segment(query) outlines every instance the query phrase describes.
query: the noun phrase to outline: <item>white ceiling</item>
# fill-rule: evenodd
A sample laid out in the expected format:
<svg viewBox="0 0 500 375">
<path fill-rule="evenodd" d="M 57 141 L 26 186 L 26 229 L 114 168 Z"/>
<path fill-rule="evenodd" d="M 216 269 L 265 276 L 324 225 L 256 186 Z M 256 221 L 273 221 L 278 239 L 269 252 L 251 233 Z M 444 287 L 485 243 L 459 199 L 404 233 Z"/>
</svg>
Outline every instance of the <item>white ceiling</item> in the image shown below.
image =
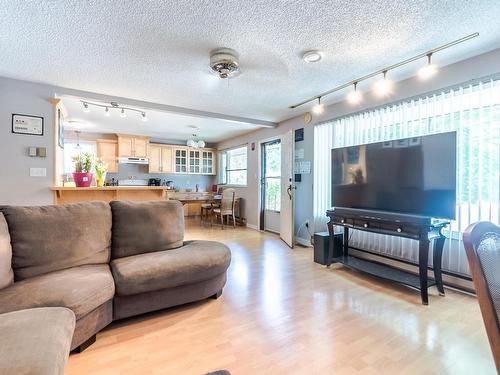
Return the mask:
<svg viewBox="0 0 500 375">
<path fill-rule="evenodd" d="M 104 108 L 89 105 L 90 112 L 83 112 L 82 99 L 90 102 L 109 105 L 110 104 L 89 99 L 69 96 L 63 96 L 61 99 L 68 113 L 65 121 L 66 129 L 97 133 L 121 133 L 147 136 L 172 141 L 180 141 L 184 142 L 195 134 L 201 139 L 208 143 L 214 143 L 255 130 L 255 125 L 204 117 L 185 116 L 183 115 L 134 106 L 129 107 L 145 111 L 147 118 L 146 122 L 141 121 L 141 114 L 131 111 L 126 111 L 128 117 L 120 118 L 120 111 L 116 109 L 110 109 L 110 117 L 104 117 Z"/>
<path fill-rule="evenodd" d="M 447 64 L 500 47 L 500 8 L 498 0 L 484 0 L 426 1 L 422 0 L 334 1 L 259 0 L 219 1 L 200 0 L 166 1 L 109 0 L 93 1 L 62 0 L 44 1 L 5 1 L 0 1 L 0 75 L 43 82 L 86 91 L 270 121 L 277 121 L 289 118 L 307 109 L 290 110 L 288 106 L 350 80 L 434 47 L 477 31 L 480 37 L 436 55 L 435 62 Z M 208 52 L 215 47 L 229 47 L 239 51 L 242 75 L 229 81 L 222 81 L 208 73 Z M 316 64 L 306 64 L 300 58 L 302 51 L 315 48 L 324 51 L 324 59 Z M 400 69 L 391 76 L 396 80 L 405 78 L 415 70 L 413 66 Z M 326 102 L 339 98 L 332 96 Z"/>
</svg>

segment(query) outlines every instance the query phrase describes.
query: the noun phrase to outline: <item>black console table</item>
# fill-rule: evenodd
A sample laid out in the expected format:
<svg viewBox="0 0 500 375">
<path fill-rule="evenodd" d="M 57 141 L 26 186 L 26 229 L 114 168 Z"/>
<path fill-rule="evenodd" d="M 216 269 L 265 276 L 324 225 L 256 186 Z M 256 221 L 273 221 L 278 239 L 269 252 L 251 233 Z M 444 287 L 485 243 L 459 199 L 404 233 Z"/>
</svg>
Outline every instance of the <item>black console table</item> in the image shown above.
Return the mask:
<svg viewBox="0 0 500 375">
<path fill-rule="evenodd" d="M 349 209 L 336 209 L 326 211 L 329 218 L 328 227 L 330 236 L 328 261 L 327 266 L 335 262 L 340 263 L 350 268 L 409 286 L 420 290 L 422 303 L 428 305 L 428 287 L 436 285 L 440 295 L 444 296 L 441 267 L 442 259 L 442 254 L 445 238 L 441 232 L 444 227 L 449 224 L 449 221 L 437 220 L 426 217 L 385 213 L 373 211 Z M 349 255 L 349 228 L 370 232 L 413 239 L 419 241 L 419 276 L 415 274 L 379 263 L 357 258 Z M 334 257 L 334 226 L 343 226 L 343 245 L 341 255 Z M 428 260 L 430 240 L 435 240 L 433 250 L 433 263 L 434 279 L 428 279 Z"/>
</svg>

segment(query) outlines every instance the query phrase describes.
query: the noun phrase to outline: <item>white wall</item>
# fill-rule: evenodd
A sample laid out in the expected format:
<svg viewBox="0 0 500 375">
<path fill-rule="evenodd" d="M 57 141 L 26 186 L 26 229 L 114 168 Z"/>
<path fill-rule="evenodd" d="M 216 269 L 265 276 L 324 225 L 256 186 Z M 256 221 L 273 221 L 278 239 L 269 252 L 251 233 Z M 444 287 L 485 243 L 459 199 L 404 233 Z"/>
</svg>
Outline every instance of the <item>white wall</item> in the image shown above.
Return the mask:
<svg viewBox="0 0 500 375">
<path fill-rule="evenodd" d="M 290 129 L 304 128 L 304 144 L 305 154 L 304 159 L 313 162 L 314 124 L 356 112 L 454 85 L 500 72 L 500 48 L 496 50 L 441 68 L 439 74 L 432 79 L 424 82 L 412 78 L 396 83 L 393 95 L 385 100 L 378 99 L 369 93 L 365 93 L 362 105 L 354 107 L 345 101 L 333 104 L 327 107 L 323 115 L 314 118 L 310 124 L 305 125 L 302 116 L 295 117 L 280 123 L 277 128 L 269 129 L 260 129 L 254 132 L 225 141 L 218 144 L 218 149 L 224 149 L 247 143 L 257 142 L 273 137 L 279 137 Z M 250 226 L 258 227 L 259 215 L 257 202 L 259 185 L 258 178 L 258 148 L 254 151 L 249 150 L 248 157 L 248 187 L 237 189 L 237 194 L 244 199 L 244 214 Z M 313 224 L 313 175 L 302 175 L 302 182 L 297 184 L 295 219 L 295 229 L 306 220 Z M 306 230 L 301 230 L 300 237 L 307 240 L 307 234 Z M 310 110 L 311 105 L 304 105 L 304 111 Z"/>
<path fill-rule="evenodd" d="M 2 78 L 0 78 L 0 204 L 21 204 L 32 205 L 49 204 L 53 202 L 52 195 L 49 189 L 52 184 L 54 151 L 52 143 L 53 137 L 53 106 L 49 99 L 55 94 L 49 86 Z M 44 118 L 44 136 L 39 136 L 12 134 L 11 129 L 12 113 L 40 116 Z M 35 158 L 27 156 L 27 149 L 31 146 L 47 148 L 47 158 Z M 47 168 L 47 177 L 29 177 L 29 167 Z"/>
</svg>

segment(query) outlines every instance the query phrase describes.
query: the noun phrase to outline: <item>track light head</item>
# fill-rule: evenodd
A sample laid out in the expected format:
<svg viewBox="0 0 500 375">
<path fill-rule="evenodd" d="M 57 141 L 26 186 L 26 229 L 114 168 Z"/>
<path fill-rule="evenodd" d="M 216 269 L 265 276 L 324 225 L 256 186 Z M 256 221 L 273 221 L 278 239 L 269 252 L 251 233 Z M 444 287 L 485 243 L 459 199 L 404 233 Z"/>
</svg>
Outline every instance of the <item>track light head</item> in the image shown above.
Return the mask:
<svg viewBox="0 0 500 375">
<path fill-rule="evenodd" d="M 85 113 L 89 113 L 90 111 L 90 109 L 88 103 L 84 102 L 83 103 L 83 112 Z"/>
<path fill-rule="evenodd" d="M 312 112 L 317 115 L 321 115 L 324 111 L 324 104 L 321 103 L 321 97 L 318 97 L 318 101 L 317 104 L 314 105 L 312 109 Z"/>
<path fill-rule="evenodd" d="M 145 112 L 142 112 L 141 115 L 141 119 L 143 122 L 147 122 L 148 120 L 148 119 Z"/>
<path fill-rule="evenodd" d="M 426 65 L 422 66 L 418 71 L 418 75 L 419 79 L 424 80 L 430 79 L 432 77 L 437 74 L 438 70 L 438 69 L 437 65 L 433 64 L 432 64 L 431 60 L 432 56 L 432 52 L 427 55 L 428 60 Z"/>
<path fill-rule="evenodd" d="M 105 107 L 104 115 L 105 117 L 109 117 L 110 115 L 109 107 Z"/>
<path fill-rule="evenodd" d="M 392 81 L 387 78 L 387 71 L 383 71 L 383 78 L 376 82 L 375 85 L 374 89 L 377 96 L 381 97 L 385 97 L 391 94 L 392 93 L 393 85 Z"/>
<path fill-rule="evenodd" d="M 347 97 L 348 102 L 351 104 L 355 105 L 359 104 L 362 100 L 362 94 L 361 92 L 357 90 L 357 82 L 355 82 L 354 85 L 354 90 L 349 93 Z"/>
<path fill-rule="evenodd" d="M 126 115 L 125 111 L 122 107 L 120 115 L 121 118 L 125 118 L 126 116 Z"/>
</svg>

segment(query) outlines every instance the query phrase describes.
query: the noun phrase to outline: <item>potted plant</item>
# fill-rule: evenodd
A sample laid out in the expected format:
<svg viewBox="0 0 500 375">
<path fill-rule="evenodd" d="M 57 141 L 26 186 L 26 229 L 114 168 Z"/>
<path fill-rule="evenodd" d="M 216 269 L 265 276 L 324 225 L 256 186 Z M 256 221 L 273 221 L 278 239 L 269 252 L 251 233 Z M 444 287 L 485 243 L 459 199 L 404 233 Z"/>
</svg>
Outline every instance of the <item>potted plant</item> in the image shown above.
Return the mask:
<svg viewBox="0 0 500 375">
<path fill-rule="evenodd" d="M 104 186 L 104 184 L 108 167 L 108 164 L 101 159 L 103 158 L 97 158 L 95 163 L 95 167 L 96 177 L 95 176 L 97 186 L 100 187 Z"/>
<path fill-rule="evenodd" d="M 73 179 L 75 183 L 76 187 L 89 187 L 92 181 L 93 177 L 93 173 L 91 173 L 93 161 L 93 155 L 89 152 L 74 156 L 73 159 L 75 170 L 73 173 Z"/>
</svg>

